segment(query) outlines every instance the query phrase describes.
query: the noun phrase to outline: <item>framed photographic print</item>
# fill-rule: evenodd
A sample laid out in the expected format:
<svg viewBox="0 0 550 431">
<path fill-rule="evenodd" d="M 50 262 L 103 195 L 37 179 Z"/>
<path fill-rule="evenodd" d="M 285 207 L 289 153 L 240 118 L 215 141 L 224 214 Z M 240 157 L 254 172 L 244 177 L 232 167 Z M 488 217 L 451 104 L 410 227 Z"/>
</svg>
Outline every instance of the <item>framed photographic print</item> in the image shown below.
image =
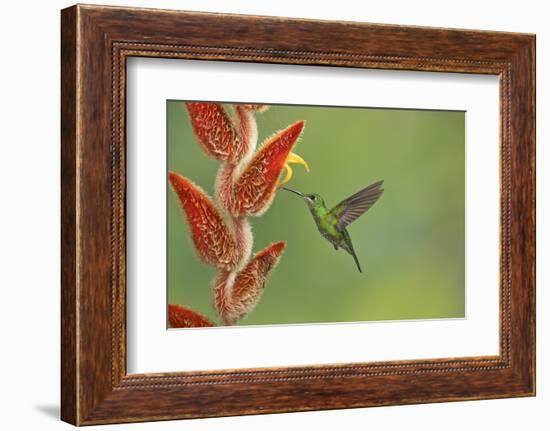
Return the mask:
<svg viewBox="0 0 550 431">
<path fill-rule="evenodd" d="M 62 420 L 80 425 L 526 396 L 535 395 L 535 39 L 534 35 L 81 5 L 62 10 Z"/>
</svg>

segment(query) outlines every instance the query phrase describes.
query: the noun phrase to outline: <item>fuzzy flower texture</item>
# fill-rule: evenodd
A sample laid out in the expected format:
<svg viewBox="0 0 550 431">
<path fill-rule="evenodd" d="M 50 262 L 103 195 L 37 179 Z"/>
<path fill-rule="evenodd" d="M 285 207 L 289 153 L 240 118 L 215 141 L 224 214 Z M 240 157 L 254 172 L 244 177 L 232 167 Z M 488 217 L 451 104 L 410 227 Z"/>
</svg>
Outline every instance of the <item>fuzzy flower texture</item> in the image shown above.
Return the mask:
<svg viewBox="0 0 550 431">
<path fill-rule="evenodd" d="M 253 238 L 249 218 L 260 216 L 268 210 L 280 186 L 292 177 L 291 163 L 300 163 L 309 171 L 307 163 L 292 151 L 304 127 L 304 121 L 299 121 L 276 133 L 257 148 L 258 131 L 255 116 L 269 108 L 264 105 L 233 104 L 231 116 L 220 103 L 186 103 L 192 127 L 199 144 L 206 155 L 221 162 L 215 182 L 214 200 L 192 181 L 174 172 L 169 172 L 169 180 L 182 208 L 197 255 L 202 262 L 217 268 L 218 272 L 213 281 L 213 303 L 223 325 L 232 325 L 249 314 L 257 305 L 268 277 L 279 261 L 286 245 L 284 241 L 275 242 L 252 256 Z M 178 304 L 168 304 L 168 318 L 170 327 L 175 328 L 216 326 L 208 318 L 184 305 Z"/>
</svg>

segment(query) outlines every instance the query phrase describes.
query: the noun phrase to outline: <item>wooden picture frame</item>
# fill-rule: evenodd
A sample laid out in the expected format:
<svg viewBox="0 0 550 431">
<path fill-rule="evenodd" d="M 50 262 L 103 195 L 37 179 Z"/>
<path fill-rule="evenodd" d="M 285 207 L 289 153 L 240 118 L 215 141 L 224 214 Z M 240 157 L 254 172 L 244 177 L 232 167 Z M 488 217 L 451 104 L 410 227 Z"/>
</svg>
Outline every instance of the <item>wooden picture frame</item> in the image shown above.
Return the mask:
<svg viewBox="0 0 550 431">
<path fill-rule="evenodd" d="M 525 396 L 535 395 L 535 35 L 292 19 L 79 5 L 62 10 L 61 40 L 62 202 L 62 311 L 61 416 L 64 421 L 78 425 L 330 409 Z M 125 196 L 125 64 L 131 56 L 313 65 L 400 70 L 454 72 L 498 75 L 500 84 L 501 213 L 500 230 L 500 355 L 496 356 L 274 368 L 128 375 L 126 371 Z"/>
</svg>

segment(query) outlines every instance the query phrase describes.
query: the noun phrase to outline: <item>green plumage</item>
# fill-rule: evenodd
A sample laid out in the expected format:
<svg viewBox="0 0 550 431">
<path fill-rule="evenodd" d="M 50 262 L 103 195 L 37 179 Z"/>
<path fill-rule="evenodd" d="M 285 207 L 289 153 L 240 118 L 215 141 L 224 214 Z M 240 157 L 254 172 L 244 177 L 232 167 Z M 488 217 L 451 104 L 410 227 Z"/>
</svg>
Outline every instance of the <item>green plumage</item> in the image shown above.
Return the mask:
<svg viewBox="0 0 550 431">
<path fill-rule="evenodd" d="M 352 255 L 359 271 L 362 272 L 360 264 L 353 247 L 350 235 L 346 228 L 350 224 L 367 211 L 377 200 L 383 192 L 382 186 L 383 180 L 370 185 L 344 200 L 329 210 L 321 196 L 317 194 L 305 194 L 291 189 L 283 188 L 302 197 L 306 203 L 321 235 L 331 243 L 337 251 L 340 247 L 351 255 Z"/>
</svg>

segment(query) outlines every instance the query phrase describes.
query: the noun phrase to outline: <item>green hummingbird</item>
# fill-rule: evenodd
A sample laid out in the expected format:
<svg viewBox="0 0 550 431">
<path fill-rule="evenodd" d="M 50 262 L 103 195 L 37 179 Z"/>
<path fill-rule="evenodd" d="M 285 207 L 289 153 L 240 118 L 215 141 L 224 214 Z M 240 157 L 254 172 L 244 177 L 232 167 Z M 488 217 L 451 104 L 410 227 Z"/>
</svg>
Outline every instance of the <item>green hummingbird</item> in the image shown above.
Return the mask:
<svg viewBox="0 0 550 431">
<path fill-rule="evenodd" d="M 307 205 L 313 217 L 319 231 L 323 237 L 333 244 L 336 251 L 340 247 L 353 256 L 359 272 L 362 272 L 360 264 L 352 244 L 351 238 L 346 228 L 350 224 L 362 215 L 376 202 L 383 192 L 382 185 L 384 181 L 378 181 L 361 190 L 337 204 L 334 208 L 328 209 L 322 197 L 317 194 L 306 194 L 289 188 L 283 187 L 286 190 L 296 194 L 303 198 Z"/>
</svg>

